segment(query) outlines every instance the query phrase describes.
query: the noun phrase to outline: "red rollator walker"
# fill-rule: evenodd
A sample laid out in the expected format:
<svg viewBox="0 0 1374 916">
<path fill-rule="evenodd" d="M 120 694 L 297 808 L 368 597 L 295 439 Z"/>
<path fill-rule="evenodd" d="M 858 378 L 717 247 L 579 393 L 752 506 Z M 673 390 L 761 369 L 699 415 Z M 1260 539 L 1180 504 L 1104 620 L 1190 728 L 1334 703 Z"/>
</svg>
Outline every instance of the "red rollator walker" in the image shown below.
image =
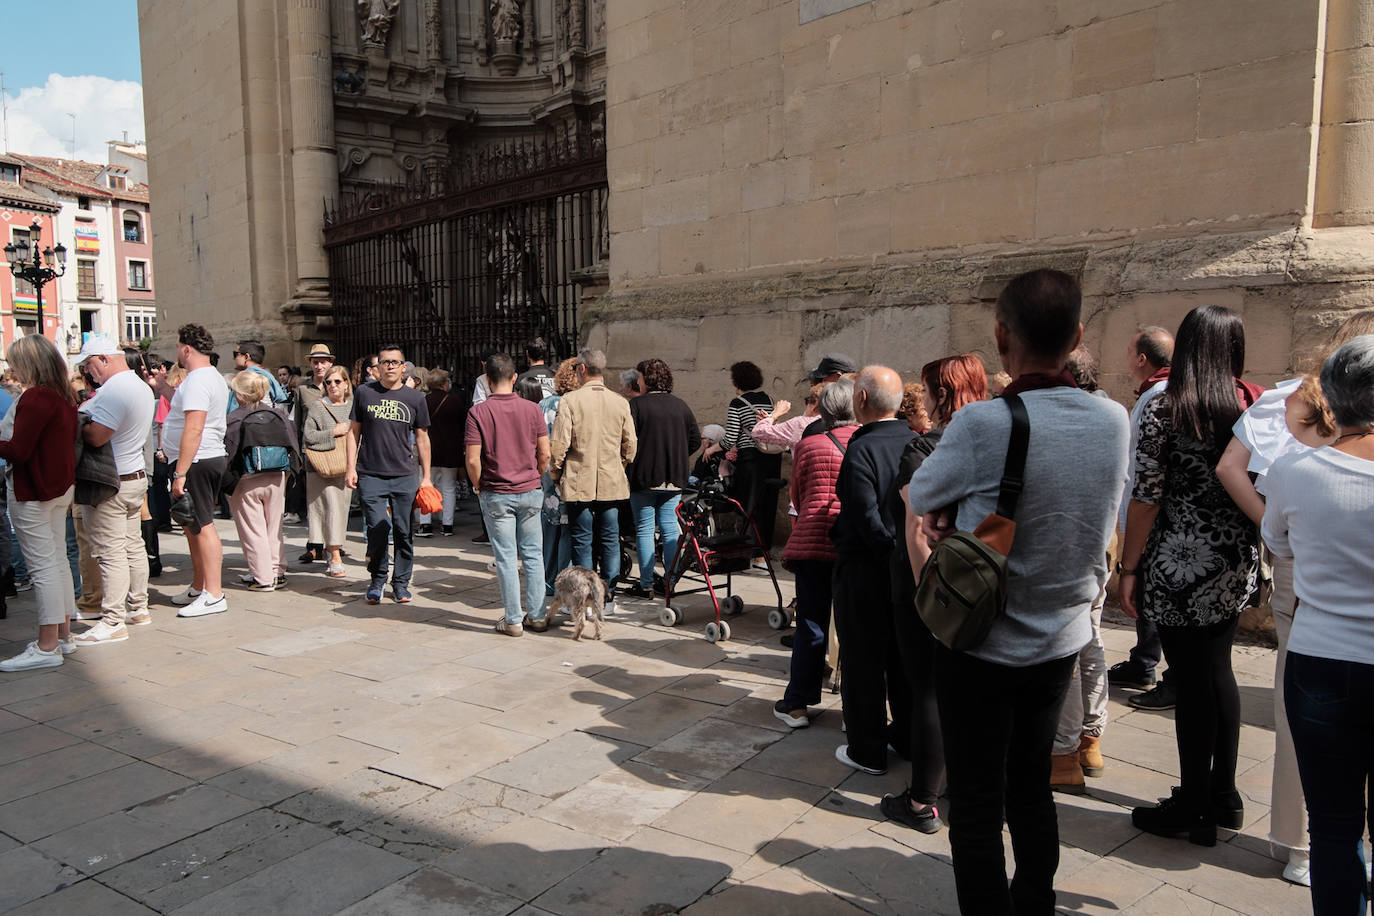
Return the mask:
<svg viewBox="0 0 1374 916">
<path fill-rule="evenodd" d="M 682 533 L 673 563 L 667 568 L 673 572 L 664 578 L 665 604 L 660 613 L 660 623 L 670 627 L 682 623 L 686 615 L 673 604 L 674 597 L 705 592 L 711 596 L 715 619 L 705 625 L 705 637 L 713 643 L 730 638 L 730 626 L 721 616 L 736 617 L 746 609 L 741 597 L 731 594 L 733 574 L 748 570 L 756 557 L 762 557 L 777 597 L 777 608 L 769 611 L 769 623 L 777 630 L 791 623 L 771 562 L 755 524 L 739 502 L 726 495 L 720 482 L 712 481 L 695 490 L 686 490 L 676 512 Z M 717 590 L 711 577 L 725 575 L 724 598 Z M 700 587 L 684 589 L 680 587 L 683 581 L 703 583 Z"/>
</svg>

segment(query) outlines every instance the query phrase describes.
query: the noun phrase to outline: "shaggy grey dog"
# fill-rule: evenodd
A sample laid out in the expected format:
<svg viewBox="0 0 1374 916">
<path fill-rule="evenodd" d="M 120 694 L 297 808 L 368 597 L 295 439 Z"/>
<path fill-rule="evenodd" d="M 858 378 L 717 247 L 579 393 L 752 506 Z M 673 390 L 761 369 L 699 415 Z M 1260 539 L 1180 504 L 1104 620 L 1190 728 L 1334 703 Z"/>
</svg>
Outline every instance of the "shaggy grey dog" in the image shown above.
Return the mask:
<svg viewBox="0 0 1374 916">
<path fill-rule="evenodd" d="M 597 574 L 585 568 L 573 566 L 562 570 L 555 579 L 555 598 L 553 606 L 566 608 L 572 615 L 574 626 L 572 637 L 575 641 L 580 639 L 590 610 L 595 639 L 600 640 L 602 636 L 602 625 L 606 593 L 605 584 Z"/>
</svg>

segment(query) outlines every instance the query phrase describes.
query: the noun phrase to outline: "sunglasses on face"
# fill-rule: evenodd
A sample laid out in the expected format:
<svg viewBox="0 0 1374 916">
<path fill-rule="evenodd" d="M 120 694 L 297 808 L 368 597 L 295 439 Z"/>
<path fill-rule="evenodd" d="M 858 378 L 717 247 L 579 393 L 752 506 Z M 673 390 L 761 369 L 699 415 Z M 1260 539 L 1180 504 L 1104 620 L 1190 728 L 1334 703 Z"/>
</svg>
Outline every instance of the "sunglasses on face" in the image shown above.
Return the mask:
<svg viewBox="0 0 1374 916">
<path fill-rule="evenodd" d="M 327 386 L 331 386 L 340 385 L 344 384 L 343 380 L 337 379 L 326 380 L 324 383 Z"/>
</svg>

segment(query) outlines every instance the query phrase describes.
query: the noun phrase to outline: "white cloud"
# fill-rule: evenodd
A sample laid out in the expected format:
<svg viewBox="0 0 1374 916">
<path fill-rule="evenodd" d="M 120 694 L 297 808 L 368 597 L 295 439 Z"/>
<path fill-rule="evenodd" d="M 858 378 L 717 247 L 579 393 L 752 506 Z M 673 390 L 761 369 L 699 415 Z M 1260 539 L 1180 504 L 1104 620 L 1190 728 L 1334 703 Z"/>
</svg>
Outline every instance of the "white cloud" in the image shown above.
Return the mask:
<svg viewBox="0 0 1374 916">
<path fill-rule="evenodd" d="M 9 150 L 16 153 L 71 158 L 72 119 L 69 114 L 75 115 L 76 143 L 74 158 L 102 164 L 107 158 L 106 141 L 122 139 L 126 131 L 130 141 L 144 139 L 142 86 L 137 82 L 113 80 L 98 76 L 65 76 L 52 73 L 43 87 L 24 88 L 15 95 L 7 93 Z"/>
</svg>

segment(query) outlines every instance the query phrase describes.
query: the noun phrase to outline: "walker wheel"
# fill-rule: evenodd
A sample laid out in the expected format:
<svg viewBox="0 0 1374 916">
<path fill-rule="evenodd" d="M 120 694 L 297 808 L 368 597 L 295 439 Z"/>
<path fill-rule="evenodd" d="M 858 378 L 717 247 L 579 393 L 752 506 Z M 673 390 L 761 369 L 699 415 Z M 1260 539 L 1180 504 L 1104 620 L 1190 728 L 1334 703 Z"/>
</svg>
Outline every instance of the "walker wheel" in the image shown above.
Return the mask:
<svg viewBox="0 0 1374 916">
<path fill-rule="evenodd" d="M 789 628 L 791 622 L 790 617 L 785 611 L 775 608 L 769 610 L 767 619 L 770 627 L 775 630 L 783 630 Z"/>
<path fill-rule="evenodd" d="M 740 596 L 736 595 L 730 595 L 722 603 L 722 612 L 734 616 L 741 614 L 745 608 L 744 602 Z"/>
<path fill-rule="evenodd" d="M 722 623 L 718 624 L 714 621 L 705 624 L 705 637 L 707 641 L 714 644 L 725 638 L 726 624 Z"/>
<path fill-rule="evenodd" d="M 722 641 L 731 639 L 731 630 L 729 624 L 726 622 L 722 621 L 720 625 L 721 633 L 720 638 Z"/>
<path fill-rule="evenodd" d="M 672 627 L 676 625 L 680 622 L 680 616 L 678 611 L 670 606 L 664 606 L 660 611 L 659 616 L 659 620 L 661 624 L 667 627 Z"/>
</svg>

